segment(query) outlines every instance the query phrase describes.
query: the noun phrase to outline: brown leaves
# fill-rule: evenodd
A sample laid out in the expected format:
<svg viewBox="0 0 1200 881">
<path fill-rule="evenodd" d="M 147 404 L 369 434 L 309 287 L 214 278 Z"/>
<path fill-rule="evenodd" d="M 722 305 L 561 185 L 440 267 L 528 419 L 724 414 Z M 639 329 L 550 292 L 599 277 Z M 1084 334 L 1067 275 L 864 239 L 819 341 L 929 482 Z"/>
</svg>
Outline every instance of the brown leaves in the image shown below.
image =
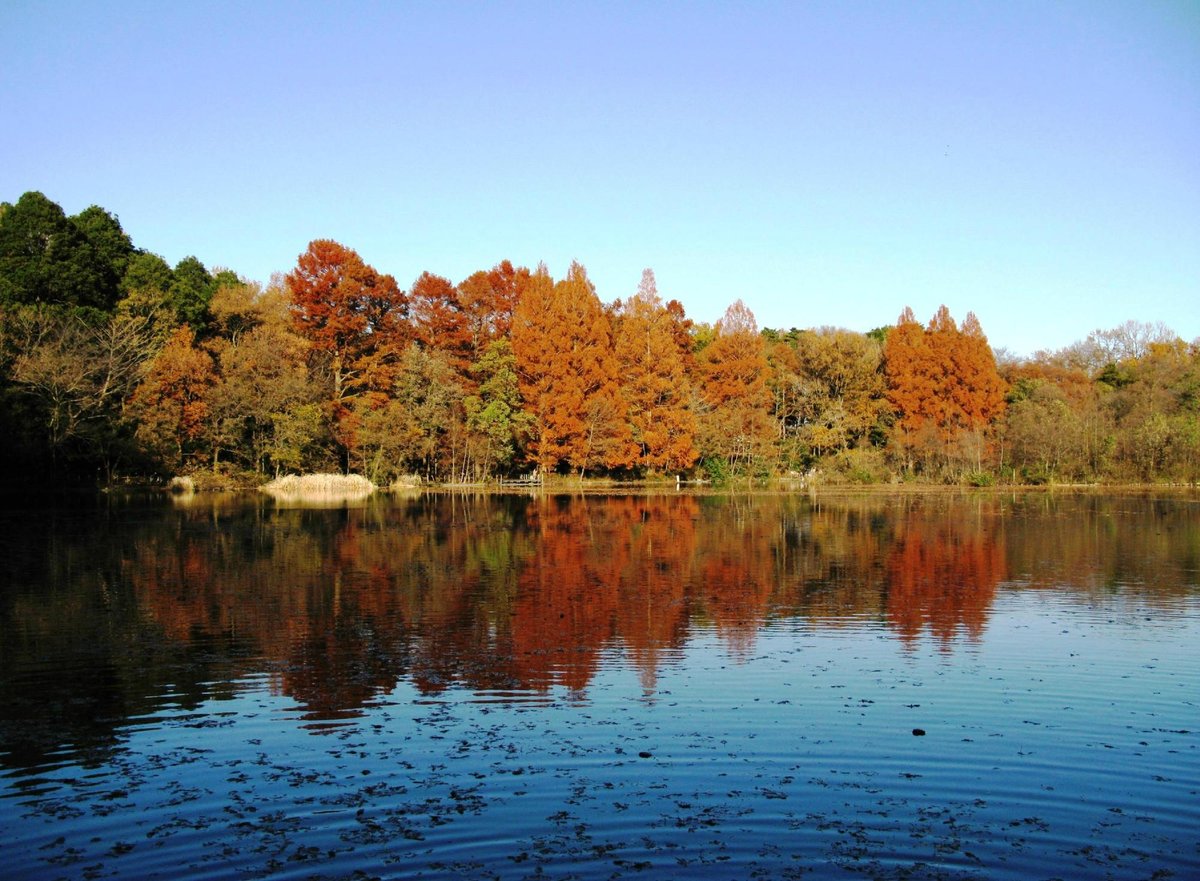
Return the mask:
<svg viewBox="0 0 1200 881">
<path fill-rule="evenodd" d="M 470 317 L 461 307 L 458 289 L 446 278 L 425 272 L 414 282 L 410 295 L 410 306 L 416 338 L 425 348 L 445 353 L 459 374 L 464 376 L 474 352 L 473 337 L 470 325 Z"/>
</svg>

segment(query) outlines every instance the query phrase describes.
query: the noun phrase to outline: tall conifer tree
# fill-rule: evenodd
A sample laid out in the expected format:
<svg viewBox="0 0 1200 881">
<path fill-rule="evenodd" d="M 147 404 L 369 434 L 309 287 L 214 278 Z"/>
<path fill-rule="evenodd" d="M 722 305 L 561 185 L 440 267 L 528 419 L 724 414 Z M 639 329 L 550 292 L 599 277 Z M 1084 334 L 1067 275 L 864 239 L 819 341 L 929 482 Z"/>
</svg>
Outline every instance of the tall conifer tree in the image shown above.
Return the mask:
<svg viewBox="0 0 1200 881">
<path fill-rule="evenodd" d="M 637 452 L 627 420 L 626 406 L 620 394 L 609 320 L 582 265 L 572 262 L 567 278 L 554 285 L 544 265 L 534 274 L 514 314 L 512 340 L 524 404 L 536 423 L 531 453 L 543 471 L 553 471 L 565 460 L 582 475 L 590 468 L 623 468 L 633 465 Z"/>
<path fill-rule="evenodd" d="M 615 327 L 615 346 L 623 397 L 627 405 L 635 439 L 640 449 L 638 464 L 653 470 L 687 469 L 699 456 L 695 447 L 696 419 L 692 410 L 690 385 L 680 344 L 675 334 L 676 322 L 659 297 L 653 272 L 646 268 L 636 294 L 621 307 Z"/>
</svg>

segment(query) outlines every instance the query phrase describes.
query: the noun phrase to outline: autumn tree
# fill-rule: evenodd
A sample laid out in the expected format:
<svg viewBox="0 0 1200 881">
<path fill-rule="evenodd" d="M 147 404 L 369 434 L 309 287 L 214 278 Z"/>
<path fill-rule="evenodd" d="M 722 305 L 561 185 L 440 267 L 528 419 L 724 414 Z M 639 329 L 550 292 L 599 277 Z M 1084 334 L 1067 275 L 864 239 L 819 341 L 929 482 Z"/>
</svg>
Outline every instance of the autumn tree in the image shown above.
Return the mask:
<svg viewBox="0 0 1200 881">
<path fill-rule="evenodd" d="M 475 272 L 458 285 L 459 306 L 466 319 L 474 358 L 478 358 L 490 342 L 509 336 L 516 306 L 531 277 L 530 271 L 525 267 L 514 268 L 510 261 L 504 260 L 490 270 Z"/>
<path fill-rule="evenodd" d="M 888 399 L 896 415 L 896 436 L 900 447 L 910 458 L 914 452 L 922 453 L 928 465 L 937 460 L 970 459 L 977 470 L 981 465 L 985 431 L 1005 408 L 1005 386 L 996 369 L 994 357 L 977 319 L 970 313 L 959 330 L 947 308 L 942 305 L 924 330 L 916 321 L 910 309 L 906 308 L 887 338 L 884 355 Z"/>
<path fill-rule="evenodd" d="M 330 416 L 340 444 L 349 452 L 355 445 L 354 430 L 358 414 L 387 398 L 380 390 L 389 387 L 399 357 L 410 336 L 407 301 L 391 275 L 382 275 L 365 263 L 356 252 L 331 240 L 314 240 L 299 258 L 296 269 L 285 277 L 291 297 L 296 328 L 308 340 L 319 361 L 313 367 L 327 372 Z M 374 391 L 379 395 L 369 402 L 358 400 Z"/>
<path fill-rule="evenodd" d="M 888 336 L 884 350 L 885 373 L 888 383 L 887 398 L 895 414 L 894 437 L 897 446 L 908 458 L 908 467 L 912 469 L 912 455 L 920 446 L 931 447 L 936 444 L 936 413 L 934 406 L 941 380 L 938 360 L 930 345 L 923 328 L 917 321 L 910 307 L 905 307 Z"/>
<path fill-rule="evenodd" d="M 138 420 L 137 435 L 159 458 L 166 467 L 177 469 L 185 465 L 193 451 L 193 442 L 201 435 L 208 412 L 208 394 L 215 380 L 212 357 L 195 346 L 194 333 L 185 325 L 178 328 L 150 364 L 146 376 L 132 396 L 129 406 Z"/>
<path fill-rule="evenodd" d="M 974 313 L 968 312 L 956 335 L 952 335 L 950 346 L 950 397 L 953 409 L 952 419 L 957 425 L 959 459 L 965 464 L 972 464 L 976 472 L 982 469 L 984 455 L 991 445 L 987 435 L 994 422 L 1003 414 L 1006 404 L 1006 385 L 998 373 L 995 358 L 980 324 Z"/>
<path fill-rule="evenodd" d="M 1005 412 L 997 427 L 997 441 L 1002 474 L 1022 482 L 1041 483 L 1055 480 L 1062 476 L 1078 479 L 1094 479 L 1107 471 L 1112 450 L 1113 416 L 1105 402 L 1112 392 L 1101 383 L 1093 381 L 1082 369 L 1067 367 L 1043 353 L 1032 358 L 1007 364 L 1002 375 L 1009 388 Z"/>
<path fill-rule="evenodd" d="M 774 409 L 781 440 L 801 461 L 843 452 L 868 442 L 873 431 L 877 429 L 887 408 L 879 344 L 869 336 L 835 328 L 822 328 L 809 331 L 792 331 L 771 344 L 768 350 L 771 372 L 770 384 L 775 400 Z"/>
<path fill-rule="evenodd" d="M 169 291 L 173 282 L 173 272 L 164 259 L 154 253 L 138 252 L 131 256 L 120 284 L 120 298 L 116 304 L 116 311 L 124 315 L 145 319 L 163 344 L 180 322 L 178 314 L 169 301 Z"/>
<path fill-rule="evenodd" d="M 20 425 L 9 424 L 10 430 L 26 429 L 40 432 L 44 446 L 59 467 L 72 458 L 84 458 L 99 463 L 108 479 L 122 459 L 128 457 L 128 432 L 123 413 L 124 403 L 141 379 L 150 360 L 162 345 L 146 318 L 118 313 L 97 322 L 67 311 L 38 307 L 16 309 L 3 316 L 4 346 L 11 353 L 10 376 L 16 394 L 28 404 Z"/>
<path fill-rule="evenodd" d="M 257 282 L 238 282 L 218 285 L 209 304 L 211 327 L 215 335 L 222 340 L 236 342 L 239 336 L 272 319 L 276 321 L 282 316 L 288 325 L 292 324 L 286 293 L 278 283 L 266 292 Z"/>
<path fill-rule="evenodd" d="M 1083 477 L 1087 459 L 1086 452 L 1087 442 L 1086 427 L 1079 411 L 1071 406 L 1060 388 L 1043 379 L 1023 383 L 1005 413 L 1004 434 L 1009 460 L 1023 482 L 1036 484 L 1053 482 L 1061 477 Z"/>
<path fill-rule="evenodd" d="M 1084 339 L 1053 353 L 1038 353 L 1046 360 L 1068 368 L 1079 369 L 1094 377 L 1110 365 L 1137 360 L 1148 354 L 1154 344 L 1171 344 L 1177 339 L 1176 334 L 1161 322 L 1143 322 L 1128 320 L 1120 325 L 1107 329 L 1096 328 Z"/>
<path fill-rule="evenodd" d="M 1095 330 L 1084 339 L 1056 352 L 1039 352 L 1027 360 L 1005 367 L 1012 386 L 1004 436 L 1018 479 L 1045 481 L 1067 477 L 1092 480 L 1105 478 L 1123 481 L 1154 481 L 1163 479 L 1194 483 L 1200 480 L 1200 340 L 1187 344 L 1163 324 L 1129 321 L 1108 330 Z M 1048 429 L 1033 414 L 1034 408 L 1048 402 L 1057 410 Z M 1054 453 L 1064 434 L 1074 441 L 1062 451 L 1060 464 L 1054 468 L 1054 456 L 1033 456 L 1034 451 Z"/>
<path fill-rule="evenodd" d="M 951 421 L 956 423 L 961 430 L 982 431 L 1004 411 L 1006 387 L 997 370 L 994 356 L 979 322 L 974 313 L 969 312 L 956 333 L 948 312 L 942 307 L 948 338 L 944 346 L 949 352 L 949 396 L 951 404 Z"/>
<path fill-rule="evenodd" d="M 555 284 L 543 265 L 531 279 L 514 313 L 512 343 L 524 405 L 535 421 L 531 455 L 543 471 L 553 471 L 564 461 L 583 475 L 588 468 L 625 468 L 633 464 L 637 453 L 620 392 L 608 318 L 582 265 L 572 262 L 567 278 Z"/>
<path fill-rule="evenodd" d="M 636 294 L 620 307 L 615 328 L 615 352 L 621 380 L 621 392 L 627 407 L 635 441 L 640 449 L 637 464 L 654 471 L 678 470 L 690 468 L 699 456 L 695 447 L 696 421 L 692 408 L 690 384 L 684 357 L 691 352 L 682 348 L 677 329 L 682 323 L 682 315 L 675 317 L 659 299 L 653 271 L 646 268 Z"/>
<path fill-rule="evenodd" d="M 219 286 L 210 304 L 213 328 L 219 334 L 207 344 L 217 364 L 219 377 L 210 394 L 205 438 L 211 449 L 214 470 L 224 456 L 262 473 L 298 470 L 319 445 L 321 430 L 319 400 L 320 390 L 310 379 L 307 367 L 309 343 L 294 330 L 286 293 L 276 284 L 264 292 L 256 285 L 243 283 Z"/>
<path fill-rule="evenodd" d="M 425 272 L 414 283 L 408 295 L 414 338 L 426 349 L 443 353 L 449 363 L 459 375 L 466 375 L 468 365 L 474 354 L 474 341 L 469 315 L 461 308 L 458 289 L 448 279 Z"/>
<path fill-rule="evenodd" d="M 769 414 L 771 399 L 766 383 L 768 366 L 764 343 L 751 310 L 739 299 L 729 307 L 715 329 L 715 338 L 699 355 L 699 370 L 702 381 L 702 400 L 705 408 L 700 420 L 701 453 L 707 459 L 722 460 L 737 471 L 770 457 L 774 433 Z"/>
<path fill-rule="evenodd" d="M 695 341 L 693 337 L 694 322 L 686 316 L 683 304 L 678 299 L 671 299 L 664 305 L 669 318 L 672 336 L 674 340 L 676 348 L 679 352 L 686 374 L 690 377 L 694 377 L 696 372 Z"/>
<path fill-rule="evenodd" d="M 359 438 L 362 471 L 372 480 L 385 481 L 413 470 L 428 479 L 447 479 L 457 476 L 465 445 L 461 400 L 462 392 L 456 380 L 455 372 L 446 355 L 437 351 L 429 351 L 415 345 L 407 348 L 401 358 L 394 382 L 387 399 L 379 405 L 366 410 L 360 415 Z"/>
<path fill-rule="evenodd" d="M 768 331 L 763 334 L 766 342 L 766 355 L 768 366 L 767 386 L 772 398 L 771 410 L 778 441 L 781 463 L 789 467 L 807 467 L 819 453 L 811 448 L 800 436 L 806 426 L 802 412 L 804 400 L 804 378 L 800 375 L 799 360 L 793 339 L 784 338 L 774 331 Z"/>
<path fill-rule="evenodd" d="M 1114 448 L 1122 478 L 1146 481 L 1166 478 L 1195 483 L 1200 475 L 1200 348 L 1197 342 L 1189 345 L 1177 338 L 1170 341 L 1148 342 L 1139 355 L 1131 355 L 1114 365 L 1126 380 L 1112 388 L 1106 397 L 1114 425 Z M 1103 385 L 1104 372 L 1098 378 Z"/>
</svg>

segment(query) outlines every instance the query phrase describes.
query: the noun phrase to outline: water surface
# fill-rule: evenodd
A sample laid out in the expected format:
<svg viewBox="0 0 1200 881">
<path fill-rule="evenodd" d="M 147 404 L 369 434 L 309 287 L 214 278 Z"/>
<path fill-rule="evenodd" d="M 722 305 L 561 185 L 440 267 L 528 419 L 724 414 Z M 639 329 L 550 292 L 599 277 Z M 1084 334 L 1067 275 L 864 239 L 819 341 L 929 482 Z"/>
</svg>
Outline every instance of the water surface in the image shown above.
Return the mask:
<svg viewBox="0 0 1200 881">
<path fill-rule="evenodd" d="M 784 495 L 474 496 L 424 494 L 338 509 L 284 509 L 263 498 L 202 499 L 185 506 L 154 497 L 83 500 L 0 513 L 0 820 L 7 878 L 660 878 L 1200 878 L 1200 506 L 1194 496 L 942 495 L 805 497 Z"/>
</svg>

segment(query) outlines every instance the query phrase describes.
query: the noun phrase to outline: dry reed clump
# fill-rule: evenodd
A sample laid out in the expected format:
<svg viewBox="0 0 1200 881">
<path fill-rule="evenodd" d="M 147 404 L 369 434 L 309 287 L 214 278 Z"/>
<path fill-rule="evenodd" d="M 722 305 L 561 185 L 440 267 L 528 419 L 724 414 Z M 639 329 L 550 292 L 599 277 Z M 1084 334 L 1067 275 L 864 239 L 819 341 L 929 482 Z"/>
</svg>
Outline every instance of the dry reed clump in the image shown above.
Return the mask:
<svg viewBox="0 0 1200 881">
<path fill-rule="evenodd" d="M 174 476 L 169 482 L 167 488 L 170 493 L 177 496 L 189 496 L 194 495 L 197 489 L 194 480 L 189 476 Z"/>
<path fill-rule="evenodd" d="M 310 502 L 337 501 L 366 498 L 377 488 L 371 481 L 361 475 L 325 474 L 308 474 L 304 475 L 286 475 L 261 486 L 260 490 L 278 499 L 287 501 Z"/>
</svg>

